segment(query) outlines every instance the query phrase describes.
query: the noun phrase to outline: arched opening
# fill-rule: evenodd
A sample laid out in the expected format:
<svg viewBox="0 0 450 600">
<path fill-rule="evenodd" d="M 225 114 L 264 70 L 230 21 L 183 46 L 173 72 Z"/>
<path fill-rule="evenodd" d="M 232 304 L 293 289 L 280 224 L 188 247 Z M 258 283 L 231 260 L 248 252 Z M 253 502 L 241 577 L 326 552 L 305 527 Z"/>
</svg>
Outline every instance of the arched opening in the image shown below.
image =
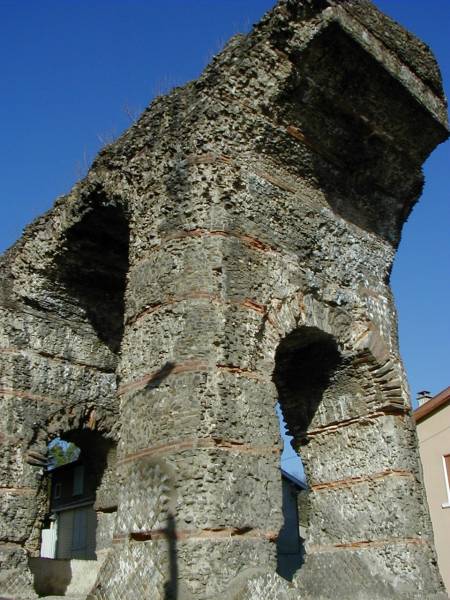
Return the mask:
<svg viewBox="0 0 450 600">
<path fill-rule="evenodd" d="M 84 217 L 67 229 L 60 249 L 55 258 L 50 274 L 59 314 L 69 321 L 76 333 L 69 341 L 65 360 L 75 365 L 70 373 L 70 396 L 62 399 L 71 429 L 49 443 L 49 456 L 60 460 L 50 472 L 52 488 L 48 504 L 54 504 L 55 480 L 61 473 L 63 487 L 81 489 L 84 503 L 98 504 L 98 492 L 109 458 L 115 452 L 109 439 L 116 436 L 110 432 L 117 429 L 118 409 L 115 391 L 117 358 L 123 334 L 126 280 L 129 264 L 129 229 L 127 217 L 122 207 L 111 202 L 100 192 L 90 198 Z M 75 553 L 74 546 L 63 551 L 59 541 L 55 551 L 60 558 L 88 557 L 95 558 L 97 546 L 91 534 L 90 540 L 78 539 L 80 550 Z M 90 519 L 93 528 L 99 517 L 94 518 L 92 507 L 91 514 L 77 517 L 81 522 Z M 67 460 L 68 456 L 76 447 L 75 462 Z M 102 500 L 107 505 L 106 512 L 112 512 L 108 501 Z M 102 434 L 98 432 L 99 422 Z"/>
<path fill-rule="evenodd" d="M 302 461 L 300 447 L 307 442 L 307 433 L 313 421 L 320 418 L 320 404 L 333 376 L 341 361 L 341 357 L 335 341 L 333 337 L 314 327 L 301 327 L 285 337 L 279 345 L 276 353 L 273 377 L 278 393 L 280 423 L 285 444 L 290 442 L 297 453 L 298 461 Z M 314 466 L 305 464 L 306 478 L 302 476 L 300 465 L 293 463 L 282 462 L 282 495 L 284 524 L 278 536 L 277 549 L 277 570 L 280 575 L 290 582 L 304 561 L 304 544 L 309 517 L 307 485 L 301 485 L 307 480 L 308 471 Z"/>
<path fill-rule="evenodd" d="M 109 347 L 112 352 L 118 353 L 123 333 L 124 298 L 128 268 L 129 232 L 128 223 L 124 213 L 120 207 L 109 205 L 101 205 L 96 207 L 68 230 L 63 250 L 56 259 L 56 279 L 63 292 L 67 311 L 79 317 L 87 318 L 101 341 Z"/>
<path fill-rule="evenodd" d="M 97 432 L 85 429 L 68 432 L 52 440 L 49 445 L 47 474 L 49 494 L 48 511 L 42 532 L 41 557 L 65 560 L 77 559 L 82 560 L 95 560 L 97 556 L 97 530 L 99 506 L 105 510 L 104 502 L 96 503 L 99 491 L 104 494 L 104 488 L 110 484 L 115 461 L 115 444 Z M 109 513 L 115 510 L 116 500 L 112 497 L 105 509 Z"/>
<path fill-rule="evenodd" d="M 47 456 L 48 464 L 46 481 L 40 490 L 41 514 L 46 510 L 45 518 L 39 524 L 41 531 L 40 558 L 33 558 L 30 565 L 34 575 L 35 591 L 41 595 L 68 595 L 79 592 L 78 584 L 87 593 L 93 585 L 103 558 L 111 547 L 117 501 L 116 478 L 116 449 L 118 410 L 116 391 L 116 377 L 117 359 L 123 335 L 126 281 L 128 269 L 129 229 L 125 211 L 99 193 L 89 200 L 82 218 L 66 230 L 59 249 L 47 274 L 46 295 L 39 304 L 53 311 L 61 331 L 56 357 L 47 347 L 49 359 L 48 368 L 53 376 L 51 396 L 61 402 L 48 415 L 36 435 L 43 447 L 50 436 Z"/>
<path fill-rule="evenodd" d="M 48 511 L 43 524 L 40 557 L 47 560 L 34 560 L 31 565 L 35 578 L 35 591 L 41 595 L 69 594 L 71 584 L 78 588 L 84 579 L 87 592 L 93 584 L 101 563 L 100 559 L 111 543 L 113 522 L 117 505 L 116 480 L 115 474 L 116 444 L 98 432 L 86 428 L 68 431 L 49 442 L 48 481 Z"/>
</svg>

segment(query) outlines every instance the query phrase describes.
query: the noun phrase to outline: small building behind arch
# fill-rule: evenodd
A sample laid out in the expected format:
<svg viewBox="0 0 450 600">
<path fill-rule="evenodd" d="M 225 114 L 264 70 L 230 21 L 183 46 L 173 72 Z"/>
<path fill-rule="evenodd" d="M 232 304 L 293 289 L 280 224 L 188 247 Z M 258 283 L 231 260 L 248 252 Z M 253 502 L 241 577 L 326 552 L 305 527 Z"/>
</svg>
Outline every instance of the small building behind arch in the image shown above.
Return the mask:
<svg viewBox="0 0 450 600">
<path fill-rule="evenodd" d="M 50 474 L 49 522 L 47 527 L 42 530 L 41 557 L 46 558 L 96 560 L 96 537 L 97 519 L 94 507 L 96 486 L 95 481 L 95 476 L 81 458 L 77 460 L 54 468 Z"/>
</svg>

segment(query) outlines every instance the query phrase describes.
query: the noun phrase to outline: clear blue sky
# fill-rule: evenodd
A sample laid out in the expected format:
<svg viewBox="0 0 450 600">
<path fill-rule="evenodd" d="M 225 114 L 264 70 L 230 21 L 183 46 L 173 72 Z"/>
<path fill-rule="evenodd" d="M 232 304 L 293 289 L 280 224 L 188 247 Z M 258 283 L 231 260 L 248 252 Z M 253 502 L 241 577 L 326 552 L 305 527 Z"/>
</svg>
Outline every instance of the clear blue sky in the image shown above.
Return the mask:
<svg viewBox="0 0 450 600">
<path fill-rule="evenodd" d="M 56 197 L 68 191 L 102 145 L 130 124 L 127 114 L 141 111 L 157 93 L 197 77 L 209 60 L 232 34 L 245 31 L 274 4 L 273 0 L 70 0 L 0 0 L 0 132 L 0 251 L 4 250 L 19 237 L 24 226 L 52 205 Z M 449 364 L 450 313 L 449 309 L 450 209 L 449 196 L 450 144 L 446 143 L 437 149 L 425 166 L 426 187 L 422 198 L 405 227 L 392 278 L 392 283 L 399 311 L 401 348 L 413 395 L 424 388 L 436 393 L 450 384 Z M 376 4 L 385 12 L 422 38 L 435 52 L 441 67 L 448 95 L 450 88 L 450 0 L 377 0 Z"/>
</svg>

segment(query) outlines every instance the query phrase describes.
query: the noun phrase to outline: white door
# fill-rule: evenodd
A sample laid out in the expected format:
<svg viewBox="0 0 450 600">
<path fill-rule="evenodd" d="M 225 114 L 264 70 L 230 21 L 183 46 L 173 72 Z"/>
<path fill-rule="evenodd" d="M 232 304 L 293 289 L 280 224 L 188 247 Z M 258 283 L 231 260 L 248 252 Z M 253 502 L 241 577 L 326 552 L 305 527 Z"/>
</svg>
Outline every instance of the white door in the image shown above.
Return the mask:
<svg viewBox="0 0 450 600">
<path fill-rule="evenodd" d="M 41 533 L 41 549 L 40 556 L 43 558 L 49 558 L 54 559 L 56 556 L 57 530 L 57 526 L 56 521 L 52 521 L 49 529 L 43 529 Z"/>
</svg>

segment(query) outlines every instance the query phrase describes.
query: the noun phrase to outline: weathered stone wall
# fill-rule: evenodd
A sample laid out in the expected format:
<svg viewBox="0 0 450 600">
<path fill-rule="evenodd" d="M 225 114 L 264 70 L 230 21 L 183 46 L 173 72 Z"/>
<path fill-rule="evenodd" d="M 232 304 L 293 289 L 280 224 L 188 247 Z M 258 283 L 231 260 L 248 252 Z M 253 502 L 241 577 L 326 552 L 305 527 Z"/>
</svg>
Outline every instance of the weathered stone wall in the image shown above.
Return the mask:
<svg viewBox="0 0 450 600">
<path fill-rule="evenodd" d="M 77 441 L 83 429 L 96 431 L 115 441 L 118 435 L 118 415 L 115 372 L 118 358 L 99 338 L 79 299 L 68 292 L 68 282 L 59 265 L 60 256 L 69 256 L 71 248 L 68 238 L 74 223 L 81 221 L 86 208 L 79 203 L 67 201 L 58 203 L 51 215 L 46 215 L 30 228 L 21 241 L 5 255 L 2 267 L 1 396 L 2 443 L 2 502 L 6 503 L 2 515 L 2 553 L 8 569 L 2 569 L 2 593 L 20 594 L 27 576 L 27 556 L 39 556 L 41 523 L 48 509 L 48 482 L 35 456 L 45 458 L 47 444 L 55 436 L 72 433 Z M 66 271 L 78 272 L 83 265 L 76 265 L 71 269 L 67 260 Z M 17 562 L 18 573 L 13 569 Z M 96 203 L 92 194 L 91 203 Z"/>
<path fill-rule="evenodd" d="M 421 599 L 445 597 L 435 562 L 431 529 L 422 487 L 405 379 L 398 353 L 396 317 L 388 280 L 401 228 L 422 188 L 421 165 L 431 150 L 447 137 L 445 105 L 437 67 L 427 48 L 364 1 L 335 3 L 324 0 L 284 0 L 246 37 L 235 37 L 198 80 L 155 101 L 130 130 L 99 154 L 87 178 L 34 225 L 3 259 L 2 435 L 5 441 L 3 487 L 5 557 L 1 594 L 26 597 L 31 591 L 25 557 L 36 552 L 40 519 L 45 511 L 45 486 L 39 469 L 26 462 L 29 452 L 42 452 L 50 436 L 89 428 L 118 443 L 116 476 L 109 468 L 98 494 L 100 551 L 108 547 L 113 521 L 105 495 L 118 496 L 112 545 L 91 595 L 92 599 L 225 598 Z M 280 439 L 274 407 L 278 399 L 303 459 L 311 488 L 305 563 L 290 585 L 276 574 L 276 537 L 282 525 L 282 495 L 279 468 Z"/>
</svg>

